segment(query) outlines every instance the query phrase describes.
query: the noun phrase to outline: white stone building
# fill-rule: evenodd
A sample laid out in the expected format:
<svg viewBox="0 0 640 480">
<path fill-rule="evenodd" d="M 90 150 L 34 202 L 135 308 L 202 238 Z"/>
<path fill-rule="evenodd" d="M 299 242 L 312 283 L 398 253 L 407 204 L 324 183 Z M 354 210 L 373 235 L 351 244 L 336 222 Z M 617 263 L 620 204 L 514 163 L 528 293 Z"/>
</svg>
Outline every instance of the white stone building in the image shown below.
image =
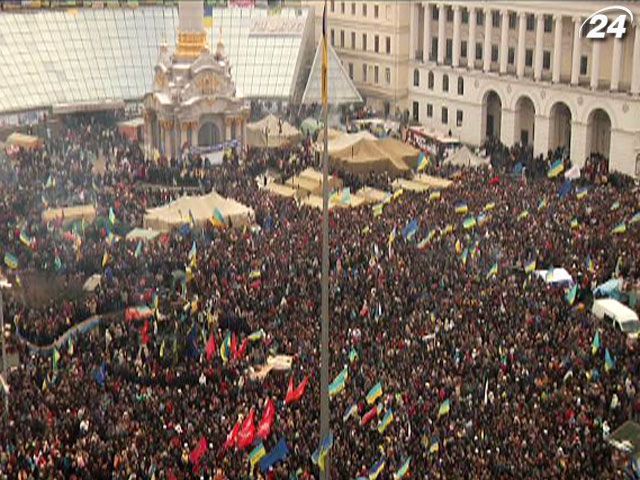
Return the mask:
<svg viewBox="0 0 640 480">
<path fill-rule="evenodd" d="M 609 158 L 610 168 L 631 175 L 640 176 L 640 31 L 637 21 L 640 17 L 640 5 L 629 1 L 616 3 L 630 9 L 634 16 L 634 24 L 626 23 L 627 33 L 620 39 L 591 40 L 585 37 L 591 25 L 581 26 L 590 15 L 603 7 L 615 5 L 609 2 L 545 1 L 453 1 L 443 2 L 411 1 L 410 12 L 408 109 L 412 118 L 422 124 L 445 133 L 450 131 L 464 142 L 479 145 L 489 136 L 498 136 L 507 146 L 519 141 L 532 145 L 536 155 L 561 146 L 569 146 L 573 163 L 581 166 L 591 153 L 600 153 Z M 621 12 L 607 12 L 612 20 Z"/>
</svg>

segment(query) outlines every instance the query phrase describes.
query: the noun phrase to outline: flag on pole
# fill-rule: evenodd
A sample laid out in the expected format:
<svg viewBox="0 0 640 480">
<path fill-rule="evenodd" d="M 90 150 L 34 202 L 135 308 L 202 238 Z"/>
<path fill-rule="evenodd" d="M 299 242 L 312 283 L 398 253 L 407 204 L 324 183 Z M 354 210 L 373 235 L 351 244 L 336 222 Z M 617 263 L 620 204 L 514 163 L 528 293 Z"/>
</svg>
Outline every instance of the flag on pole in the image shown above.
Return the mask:
<svg viewBox="0 0 640 480">
<path fill-rule="evenodd" d="M 640 212 L 638 212 L 633 215 L 633 217 L 629 220 L 629 224 L 634 224 L 638 222 L 640 222 Z"/>
<path fill-rule="evenodd" d="M 358 359 L 358 354 L 356 350 L 352 347 L 349 354 L 349 362 L 352 363 Z"/>
<path fill-rule="evenodd" d="M 577 199 L 581 199 L 587 196 L 588 191 L 588 187 L 584 187 L 579 189 L 576 191 L 576 197 Z"/>
<path fill-rule="evenodd" d="M 459 214 L 464 214 L 468 213 L 468 207 L 466 203 L 465 202 L 461 202 L 455 205 L 455 212 Z"/>
<path fill-rule="evenodd" d="M 327 6 L 327 2 L 325 0 L 323 13 L 322 34 L 322 93 L 322 104 L 324 108 L 328 108 L 328 37 L 328 27 Z"/>
<path fill-rule="evenodd" d="M 409 471 L 409 469 L 412 457 L 408 457 L 404 462 L 400 468 L 394 473 L 393 478 L 395 480 L 399 480 L 405 477 L 405 476 Z"/>
<path fill-rule="evenodd" d="M 426 156 L 424 152 L 420 152 L 417 168 L 417 171 L 420 172 L 424 170 L 424 169 L 428 167 L 430 162 L 429 157 Z"/>
<path fill-rule="evenodd" d="M 251 468 L 252 472 L 257 463 L 266 455 L 266 451 L 262 441 L 260 441 L 258 445 L 249 453 L 249 457 Z"/>
<path fill-rule="evenodd" d="M 373 404 L 381 395 L 382 397 L 382 386 L 380 382 L 378 382 L 375 386 L 371 388 L 366 397 L 366 400 L 369 405 Z"/>
<path fill-rule="evenodd" d="M 59 362 L 61 356 L 57 348 L 54 348 L 53 353 L 53 370 L 56 371 L 58 370 L 58 366 Z"/>
<path fill-rule="evenodd" d="M 134 258 L 139 258 L 142 252 L 142 242 L 143 241 L 139 240 L 134 253 Z"/>
<path fill-rule="evenodd" d="M 571 221 L 571 229 L 575 229 L 579 228 L 579 222 L 577 218 L 573 218 Z"/>
<path fill-rule="evenodd" d="M 438 418 L 440 417 L 448 414 L 450 410 L 450 401 L 451 400 L 447 399 L 441 403 L 439 407 L 438 414 Z"/>
<path fill-rule="evenodd" d="M 547 205 L 547 200 L 548 199 L 544 198 L 539 202 L 538 207 L 538 209 L 539 211 L 545 209 Z"/>
<path fill-rule="evenodd" d="M 329 385 L 329 396 L 333 397 L 337 395 L 344 390 L 348 376 L 348 369 L 346 366 L 336 377 Z"/>
<path fill-rule="evenodd" d="M 614 227 L 611 232 L 613 234 L 622 234 L 626 232 L 626 223 L 623 221 Z"/>
<path fill-rule="evenodd" d="M 548 178 L 554 178 L 561 174 L 564 170 L 564 165 L 562 159 L 559 159 L 551 165 L 551 166 L 547 173 Z"/>
<path fill-rule="evenodd" d="M 109 256 L 108 252 L 105 251 L 103 255 L 101 264 L 103 269 L 107 264 L 109 260 Z"/>
<path fill-rule="evenodd" d="M 112 207 L 110 207 L 109 210 L 109 222 L 112 224 L 110 225 L 114 225 L 116 221 L 116 217 Z"/>
<path fill-rule="evenodd" d="M 227 363 L 230 357 L 231 347 L 231 336 L 230 332 L 227 332 L 227 333 L 224 340 L 221 345 L 220 350 L 220 355 L 222 359 L 225 364 Z"/>
<path fill-rule="evenodd" d="M 605 372 L 608 372 L 615 367 L 615 362 L 610 353 L 608 349 L 605 349 Z"/>
<path fill-rule="evenodd" d="M 386 429 L 391 423 L 393 421 L 394 417 L 393 411 L 391 409 L 386 412 L 386 413 L 378 425 L 377 429 L 380 434 L 383 434 Z"/>
<path fill-rule="evenodd" d="M 212 219 L 211 220 L 212 225 L 216 228 L 223 228 L 225 225 L 225 221 L 224 216 L 220 210 L 216 207 L 214 210 Z"/>
<path fill-rule="evenodd" d="M 21 243 L 30 248 L 32 243 L 32 238 L 30 238 L 26 231 L 26 228 L 24 228 L 20 231 L 20 235 L 19 238 Z"/>
<path fill-rule="evenodd" d="M 318 448 L 312 455 L 312 461 L 319 466 L 320 470 L 324 472 L 326 464 L 326 458 L 329 452 L 333 445 L 333 435 L 331 431 L 321 442 Z"/>
<path fill-rule="evenodd" d="M 533 259 L 533 260 L 527 263 L 524 268 L 526 274 L 527 273 L 532 273 L 535 271 L 536 267 L 536 259 Z"/>
<path fill-rule="evenodd" d="M 590 273 L 594 273 L 595 271 L 595 265 L 590 255 L 589 254 L 586 261 L 586 265 L 587 269 Z"/>
<path fill-rule="evenodd" d="M 498 265 L 496 261 L 491 267 L 489 271 L 486 276 L 487 280 L 488 279 L 494 276 L 497 276 L 498 272 Z"/>
<path fill-rule="evenodd" d="M 597 331 L 593 339 L 592 344 L 592 355 L 594 355 L 597 353 L 601 346 L 601 341 L 599 332 Z"/>
<path fill-rule="evenodd" d="M 388 246 L 390 247 L 394 242 L 396 238 L 397 232 L 396 226 L 395 225 L 393 229 L 390 233 L 388 239 Z"/>
<path fill-rule="evenodd" d="M 358 412 L 358 407 L 356 403 L 350 405 L 345 411 L 342 418 L 344 423 L 345 422 L 352 416 Z"/>
<path fill-rule="evenodd" d="M 496 203 L 494 202 L 489 202 L 484 206 L 483 210 L 486 212 L 490 211 L 495 209 L 496 205 Z"/>
<path fill-rule="evenodd" d="M 566 292 L 565 298 L 569 304 L 570 305 L 572 306 L 574 304 L 577 292 L 577 284 L 575 284 L 571 289 Z"/>
<path fill-rule="evenodd" d="M 4 256 L 4 262 L 10 269 L 15 270 L 18 268 L 18 259 L 14 254 L 6 252 Z"/>
<path fill-rule="evenodd" d="M 374 218 L 378 217 L 382 215 L 383 211 L 384 204 L 380 203 L 375 205 L 372 208 Z"/>
<path fill-rule="evenodd" d="M 525 219 L 529 216 L 529 212 L 528 210 L 524 210 L 517 216 L 517 220 L 520 220 Z"/>
<path fill-rule="evenodd" d="M 476 226 L 477 222 L 476 218 L 473 216 L 471 216 L 466 218 L 463 222 L 463 227 L 466 231 L 467 230 L 474 228 Z"/>
<path fill-rule="evenodd" d="M 260 329 L 248 335 L 248 339 L 253 342 L 261 340 L 265 335 L 264 329 Z"/>
<path fill-rule="evenodd" d="M 385 467 L 385 463 L 386 459 L 383 455 L 371 468 L 368 473 L 369 476 L 369 480 L 376 480 Z"/>
</svg>

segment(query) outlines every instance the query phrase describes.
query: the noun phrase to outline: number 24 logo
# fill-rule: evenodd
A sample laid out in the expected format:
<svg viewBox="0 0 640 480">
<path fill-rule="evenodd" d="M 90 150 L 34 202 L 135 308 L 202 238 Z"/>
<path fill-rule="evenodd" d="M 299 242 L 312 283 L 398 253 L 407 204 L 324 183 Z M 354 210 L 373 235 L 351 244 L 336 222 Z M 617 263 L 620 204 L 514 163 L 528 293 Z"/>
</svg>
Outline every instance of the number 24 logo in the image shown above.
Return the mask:
<svg viewBox="0 0 640 480">
<path fill-rule="evenodd" d="M 594 26 L 587 33 L 586 38 L 591 39 L 603 39 L 608 35 L 613 36 L 620 40 L 625 34 L 627 30 L 626 24 L 628 17 L 633 22 L 633 14 L 628 8 L 621 6 L 612 6 L 601 9 L 590 16 L 581 26 L 581 32 L 587 23 Z M 619 15 L 611 21 L 603 12 L 612 10 L 620 12 L 624 12 Z"/>
</svg>

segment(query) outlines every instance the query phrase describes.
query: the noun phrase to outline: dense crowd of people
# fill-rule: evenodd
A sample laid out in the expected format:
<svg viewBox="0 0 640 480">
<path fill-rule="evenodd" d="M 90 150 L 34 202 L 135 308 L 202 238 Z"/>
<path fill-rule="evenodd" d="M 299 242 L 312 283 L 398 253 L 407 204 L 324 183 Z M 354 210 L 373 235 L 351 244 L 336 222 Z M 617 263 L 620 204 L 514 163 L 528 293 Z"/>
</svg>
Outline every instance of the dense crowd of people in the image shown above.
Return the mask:
<svg viewBox="0 0 640 480">
<path fill-rule="evenodd" d="M 256 444 L 242 448 L 231 432 L 255 412 L 256 424 L 272 399 L 277 416 L 263 443 L 267 454 L 284 438 L 289 454 L 265 472 L 253 468 L 255 478 L 315 478 L 319 471 L 311 456 L 319 446 L 320 345 L 320 212 L 261 190 L 254 177 L 268 167 L 287 176 L 317 161 L 306 143 L 285 151 L 228 155 L 222 166 L 213 168 L 197 157 L 154 163 L 110 126 L 95 124 L 75 125 L 37 152 L 21 152 L 12 163 L 0 166 L 0 253 L 15 255 L 17 266 L 3 269 L 16 284 L 5 306 L 5 316 L 19 334 L 11 337 L 22 364 L 8 375 L 11 398 L 8 415 L 0 418 L 0 473 L 10 478 L 238 479 L 251 477 L 250 454 Z M 640 223 L 631 222 L 640 208 L 637 188 L 587 184 L 586 195 L 557 195 L 562 182 L 545 178 L 524 182 L 501 173 L 513 169 L 510 164 L 491 170 L 463 170 L 442 194 L 401 192 L 388 199 L 380 216 L 369 205 L 330 212 L 330 379 L 347 369 L 344 389 L 331 398 L 332 462 L 335 478 L 367 477 L 374 464 L 385 459 L 380 478 L 393 478 L 409 458 L 412 478 L 593 478 L 620 479 L 625 465 L 614 464 L 606 436 L 627 419 L 639 416 L 640 360 L 622 335 L 589 314 L 593 287 L 618 274 L 630 285 L 640 281 Z M 254 208 L 259 229 L 224 229 L 211 224 L 180 229 L 139 245 L 122 238 L 127 229 L 141 225 L 144 211 L 185 193 L 185 188 L 217 191 Z M 93 293 L 36 305 L 26 302 L 29 275 L 42 275 L 63 285 L 98 273 L 102 281 Z M 99 217 L 90 224 L 40 221 L 45 207 L 94 203 Z M 574 301 L 567 301 L 567 292 L 524 270 L 534 260 L 538 270 L 564 266 L 578 282 Z M 109 314 L 99 327 L 45 352 L 34 351 L 33 345 L 47 346 L 72 326 L 101 313 Z M 291 369 L 256 378 L 259 367 L 275 354 L 293 356 Z M 341 172 L 347 185 L 385 187 L 386 177 L 356 178 Z M 146 320 L 125 320 L 124 310 L 147 305 L 154 315 Z M 296 387 L 307 377 L 309 382 L 297 401 L 285 402 L 291 379 Z M 379 381 L 382 394 L 370 403 L 366 395 Z M 394 418 L 385 429 L 379 426 L 388 411 Z M 625 233 L 613 234 L 613 228 L 625 221 Z M 462 227 L 471 214 L 476 225 Z"/>
</svg>

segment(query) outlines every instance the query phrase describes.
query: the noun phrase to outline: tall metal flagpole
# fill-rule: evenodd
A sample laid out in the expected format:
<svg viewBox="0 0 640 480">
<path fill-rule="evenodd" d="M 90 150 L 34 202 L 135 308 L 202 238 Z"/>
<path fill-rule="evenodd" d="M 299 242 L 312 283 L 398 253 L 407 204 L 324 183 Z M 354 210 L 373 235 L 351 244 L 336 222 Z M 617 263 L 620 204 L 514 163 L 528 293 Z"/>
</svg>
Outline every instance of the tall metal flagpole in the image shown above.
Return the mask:
<svg viewBox="0 0 640 480">
<path fill-rule="evenodd" d="M 329 434 L 330 415 L 329 406 L 328 378 L 329 374 L 329 270 L 329 236 L 328 232 L 329 220 L 328 202 L 329 198 L 328 183 L 328 84 L 327 5 L 327 1 L 325 0 L 323 16 L 323 34 L 322 38 L 323 48 L 322 89 L 324 132 L 324 147 L 322 168 L 323 172 L 323 183 L 322 188 L 323 202 L 322 225 L 322 260 L 321 283 L 321 363 L 320 442 Z M 321 470 L 320 475 L 321 480 L 330 480 L 330 452 L 325 459 L 325 468 Z"/>
</svg>

